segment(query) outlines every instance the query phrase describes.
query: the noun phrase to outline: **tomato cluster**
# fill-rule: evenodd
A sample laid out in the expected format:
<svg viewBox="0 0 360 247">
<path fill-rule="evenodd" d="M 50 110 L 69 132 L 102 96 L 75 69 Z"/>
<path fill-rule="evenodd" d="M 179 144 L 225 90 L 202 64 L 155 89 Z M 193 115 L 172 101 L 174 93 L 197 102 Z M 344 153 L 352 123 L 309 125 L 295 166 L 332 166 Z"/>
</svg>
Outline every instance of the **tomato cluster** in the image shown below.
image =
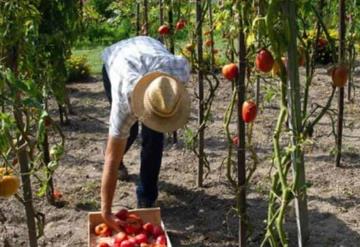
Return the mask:
<svg viewBox="0 0 360 247">
<path fill-rule="evenodd" d="M 168 35 L 170 35 L 170 27 L 166 24 L 161 25 L 158 29 L 158 33 L 163 36 Z M 180 19 L 176 24 L 175 28 L 178 32 L 179 31 L 185 28 L 186 24 L 186 20 L 182 19 Z"/>
<path fill-rule="evenodd" d="M 113 234 L 112 230 L 104 223 L 97 225 L 94 230 L 95 233 L 98 238 L 98 243 L 97 247 L 167 247 L 167 239 L 163 230 L 161 226 L 155 225 L 149 222 L 144 223 L 141 217 L 134 213 L 130 213 L 125 209 L 121 209 L 116 215 L 119 219 L 126 222 L 125 226 L 124 226 L 120 232 Z"/>
</svg>

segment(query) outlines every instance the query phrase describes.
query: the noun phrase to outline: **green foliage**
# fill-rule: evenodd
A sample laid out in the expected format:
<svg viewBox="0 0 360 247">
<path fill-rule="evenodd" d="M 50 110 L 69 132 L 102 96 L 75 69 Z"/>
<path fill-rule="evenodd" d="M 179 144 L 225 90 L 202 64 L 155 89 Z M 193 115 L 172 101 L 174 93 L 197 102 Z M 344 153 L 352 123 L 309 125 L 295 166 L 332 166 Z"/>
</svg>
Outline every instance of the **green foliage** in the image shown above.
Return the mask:
<svg viewBox="0 0 360 247">
<path fill-rule="evenodd" d="M 79 46 L 102 45 L 108 45 L 130 37 L 131 30 L 129 20 L 125 20 L 118 26 L 114 26 L 106 22 L 103 22 L 89 25 L 85 31 L 83 37 L 78 44 Z"/>
<path fill-rule="evenodd" d="M 33 57 L 34 47 L 32 42 L 36 38 L 38 31 L 38 25 L 40 18 L 40 14 L 37 8 L 39 2 L 37 1 L 22 0 L 24 1 L 0 1 L 0 45 L 1 49 L 0 54 L 0 65 L 3 64 L 5 69 L 9 64 L 17 62 L 15 61 L 11 61 L 11 56 L 17 53 L 14 59 L 22 62 L 17 65 L 19 70 L 31 70 L 33 66 L 31 62 Z M 21 47 L 21 53 L 16 51 L 15 44 L 19 47 Z"/>
<path fill-rule="evenodd" d="M 99 14 L 106 18 L 109 18 L 112 14 L 112 12 L 109 8 L 109 7 L 113 1 L 114 0 L 90 0 L 88 4 L 92 6 Z"/>
<path fill-rule="evenodd" d="M 194 150 L 197 145 L 197 138 L 194 138 L 196 133 L 193 132 L 195 131 L 190 128 L 186 127 L 185 129 L 184 127 L 184 134 L 183 139 L 184 137 L 185 148 L 188 150 Z"/>
<path fill-rule="evenodd" d="M 11 0 L 7 1 L 0 1 L 0 90 L 1 94 L 0 101 L 0 154 L 4 162 L 8 163 L 16 156 L 23 158 L 21 168 L 24 172 L 23 176 L 28 176 L 37 179 L 40 185 L 40 192 L 44 187 L 46 191 L 54 170 L 47 167 L 47 163 L 53 164 L 59 160 L 64 143 L 64 137 L 60 129 L 51 119 L 47 112 L 47 101 L 50 96 L 55 96 L 59 103 L 64 102 L 65 90 L 65 81 L 66 75 L 65 60 L 70 56 L 71 48 L 81 28 L 81 13 L 79 1 Z M 47 149 L 58 151 L 47 162 L 44 157 Z M 49 133 L 53 136 L 60 135 L 62 139 L 51 140 L 50 146 L 43 140 L 50 137 Z M 32 201 L 31 193 L 25 192 L 23 200 Z M 31 185 L 23 183 L 24 191 L 30 191 Z M 28 218 L 28 222 L 33 221 Z M 39 227 L 41 232 L 40 222 Z"/>
<path fill-rule="evenodd" d="M 86 58 L 83 56 L 78 56 L 72 55 L 66 62 L 66 66 L 68 74 L 68 81 L 71 82 L 84 80 L 90 77 L 90 67 L 88 63 Z"/>
<path fill-rule="evenodd" d="M 60 104 L 63 104 L 65 100 L 65 85 L 67 72 L 66 70 L 65 61 L 71 56 L 71 49 L 74 43 L 77 39 L 81 30 L 81 16 L 80 3 L 77 1 L 53 1 L 41 0 L 39 7 L 42 16 L 39 28 L 39 43 L 37 47 L 37 52 L 39 61 L 37 74 L 41 75 L 43 83 L 46 83 L 46 88 L 50 90 Z"/>
<path fill-rule="evenodd" d="M 97 8 L 90 3 L 85 5 L 84 9 L 83 22 L 83 32 L 81 37 L 77 43 L 77 46 L 83 47 L 87 46 L 100 45 L 108 45 L 129 37 L 132 30 L 131 27 L 132 27 L 130 19 L 125 16 L 119 15 L 122 14 L 114 9 L 111 11 L 117 13 L 114 17 L 107 18 L 97 11 Z"/>
</svg>

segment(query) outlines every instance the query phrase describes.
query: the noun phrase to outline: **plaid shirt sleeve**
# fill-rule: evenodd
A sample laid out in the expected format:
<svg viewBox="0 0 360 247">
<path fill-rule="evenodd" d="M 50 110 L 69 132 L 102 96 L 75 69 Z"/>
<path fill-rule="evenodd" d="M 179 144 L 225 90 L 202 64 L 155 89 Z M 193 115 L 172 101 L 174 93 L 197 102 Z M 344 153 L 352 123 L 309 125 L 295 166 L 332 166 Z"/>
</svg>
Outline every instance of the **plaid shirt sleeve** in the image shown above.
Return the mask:
<svg viewBox="0 0 360 247">
<path fill-rule="evenodd" d="M 110 123 L 109 134 L 114 137 L 123 139 L 129 137 L 131 127 L 137 120 L 131 110 L 130 101 L 133 88 L 142 76 L 150 72 L 158 71 L 167 73 L 177 78 L 184 83 L 188 82 L 190 75 L 190 68 L 186 59 L 182 57 L 174 55 L 167 51 L 165 47 L 158 41 L 148 37 L 142 37 L 140 36 L 120 42 L 110 47 L 103 52 L 103 57 L 112 86 L 112 95 L 113 99 L 110 116 Z"/>
</svg>

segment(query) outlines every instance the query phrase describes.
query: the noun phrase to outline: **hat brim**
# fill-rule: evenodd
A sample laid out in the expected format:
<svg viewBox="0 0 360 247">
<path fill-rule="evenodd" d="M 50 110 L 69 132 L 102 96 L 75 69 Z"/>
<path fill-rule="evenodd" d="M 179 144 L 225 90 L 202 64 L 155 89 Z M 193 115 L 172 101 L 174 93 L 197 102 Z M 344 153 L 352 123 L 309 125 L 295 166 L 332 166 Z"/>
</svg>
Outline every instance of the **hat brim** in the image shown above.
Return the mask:
<svg viewBox="0 0 360 247">
<path fill-rule="evenodd" d="M 164 133 L 171 132 L 184 127 L 188 120 L 190 112 L 190 100 L 189 95 L 186 89 L 182 83 L 177 79 L 170 75 L 162 72 L 155 71 L 147 74 L 142 77 L 135 86 L 132 93 L 131 100 L 131 106 L 133 112 L 140 122 L 144 124 L 149 128 L 159 132 Z M 184 87 L 182 91 L 184 92 L 179 100 L 179 105 L 178 110 L 173 116 L 166 118 L 161 117 L 157 115 L 150 111 L 146 111 L 144 99 L 145 92 L 148 87 L 153 80 L 160 76 L 165 76 L 170 77 L 177 81 L 180 87 Z"/>
</svg>

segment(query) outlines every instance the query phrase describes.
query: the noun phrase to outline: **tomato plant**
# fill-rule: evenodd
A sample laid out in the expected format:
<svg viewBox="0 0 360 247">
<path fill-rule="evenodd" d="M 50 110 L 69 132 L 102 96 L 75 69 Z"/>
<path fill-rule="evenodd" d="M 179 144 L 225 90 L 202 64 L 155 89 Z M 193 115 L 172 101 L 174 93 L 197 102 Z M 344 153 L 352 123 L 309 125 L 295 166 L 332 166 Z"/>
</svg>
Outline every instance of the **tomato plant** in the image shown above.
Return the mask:
<svg viewBox="0 0 360 247">
<path fill-rule="evenodd" d="M 38 179 L 41 186 L 37 194 L 42 197 L 48 191 L 52 175 L 58 166 L 59 160 L 63 152 L 64 138 L 60 129 L 47 113 L 47 99 L 52 94 L 60 104 L 65 103 L 65 83 L 66 77 L 65 60 L 70 54 L 71 45 L 74 40 L 77 21 L 80 16 L 80 2 L 68 2 L 26 1 L 9 1 L 0 3 L 0 28 L 1 34 L 0 45 L 1 49 L 0 58 L 0 88 L 2 96 L 0 100 L 1 107 L 0 120 L 0 153 L 4 162 L 1 166 L 12 168 L 15 176 L 20 176 L 22 181 L 23 196 L 15 195 L 19 202 L 24 204 L 27 220 L 30 246 L 37 246 L 37 238 L 43 234 L 44 215 L 34 209 L 31 179 Z M 48 133 L 60 136 L 60 142 L 55 141 L 53 145 L 48 144 Z M 17 183 L 15 178 L 14 184 L 8 188 L 15 188 Z M 17 162 L 9 162 L 16 157 Z M 48 194 L 53 198 L 53 190 Z"/>
</svg>

